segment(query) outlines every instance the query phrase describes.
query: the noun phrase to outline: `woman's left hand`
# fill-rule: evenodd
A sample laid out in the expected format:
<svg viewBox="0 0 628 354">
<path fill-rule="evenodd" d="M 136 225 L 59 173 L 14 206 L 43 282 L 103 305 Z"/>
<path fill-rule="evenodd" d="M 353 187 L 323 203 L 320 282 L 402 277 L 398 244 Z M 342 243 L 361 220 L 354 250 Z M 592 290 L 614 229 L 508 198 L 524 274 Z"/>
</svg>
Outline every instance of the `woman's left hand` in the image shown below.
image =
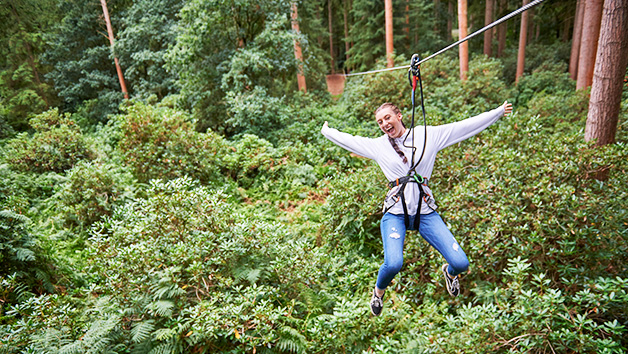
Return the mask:
<svg viewBox="0 0 628 354">
<path fill-rule="evenodd" d="M 503 105 L 502 105 L 504 109 L 504 116 L 506 116 L 512 113 L 512 103 L 508 103 L 506 100 Z"/>
</svg>

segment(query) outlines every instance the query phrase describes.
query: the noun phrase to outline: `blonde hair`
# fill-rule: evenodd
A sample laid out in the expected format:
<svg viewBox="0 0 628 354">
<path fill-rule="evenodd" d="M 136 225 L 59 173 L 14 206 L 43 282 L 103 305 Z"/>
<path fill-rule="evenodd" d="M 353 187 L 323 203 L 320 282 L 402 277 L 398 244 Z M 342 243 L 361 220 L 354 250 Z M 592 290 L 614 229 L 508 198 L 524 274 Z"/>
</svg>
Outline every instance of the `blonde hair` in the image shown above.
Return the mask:
<svg viewBox="0 0 628 354">
<path fill-rule="evenodd" d="M 399 108 L 393 104 L 389 102 L 385 102 L 387 103 L 384 103 L 375 110 L 375 115 L 377 115 L 377 113 L 383 109 L 387 108 L 391 108 L 395 114 L 400 114 L 401 112 Z"/>
</svg>

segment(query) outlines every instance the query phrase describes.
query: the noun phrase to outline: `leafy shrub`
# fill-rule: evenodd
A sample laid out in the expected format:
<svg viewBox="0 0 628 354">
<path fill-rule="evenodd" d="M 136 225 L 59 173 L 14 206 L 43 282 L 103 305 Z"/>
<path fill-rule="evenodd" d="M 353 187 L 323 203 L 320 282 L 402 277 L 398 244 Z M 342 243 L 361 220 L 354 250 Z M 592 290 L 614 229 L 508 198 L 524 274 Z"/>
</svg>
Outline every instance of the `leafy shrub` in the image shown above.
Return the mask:
<svg viewBox="0 0 628 354">
<path fill-rule="evenodd" d="M 56 108 L 32 118 L 29 123 L 36 133 L 31 137 L 26 133 L 21 133 L 15 138 L 8 141 L 6 148 L 7 161 L 17 170 L 36 173 L 53 172 L 61 173 L 71 168 L 80 160 L 89 160 L 95 158 L 96 154 L 87 138 L 82 134 L 81 130 L 68 114 L 60 115 Z"/>
<path fill-rule="evenodd" d="M 271 143 L 255 135 L 245 134 L 233 147 L 233 152 L 224 157 L 224 161 L 230 172 L 232 178 L 236 180 L 240 185 L 246 188 L 250 187 L 256 182 L 263 182 L 259 179 L 266 180 L 272 179 L 275 166 L 282 162 L 275 160 L 275 149 Z"/>
<path fill-rule="evenodd" d="M 0 294 L 0 302 L 9 304 L 27 298 L 31 291 L 41 292 L 46 291 L 53 291 L 53 287 L 50 281 L 49 270 L 45 263 L 46 259 L 41 254 L 41 249 L 37 243 L 37 237 L 31 233 L 31 221 L 28 217 L 10 210 L 0 210 L 0 279 L 3 283 L 3 290 Z"/>
<path fill-rule="evenodd" d="M 124 158 L 124 163 L 131 167 L 136 178 L 141 182 L 145 182 L 151 179 L 172 179 L 187 175 L 191 176 L 205 183 L 218 182 L 223 181 L 222 170 L 223 166 L 222 159 L 225 154 L 226 144 L 220 136 L 210 131 L 206 133 L 199 133 L 194 130 L 194 124 L 186 113 L 166 107 L 155 107 L 139 102 L 125 108 L 126 114 L 116 117 L 116 123 L 120 136 L 117 148 Z"/>
<path fill-rule="evenodd" d="M 63 214 L 66 221 L 71 225 L 87 227 L 104 216 L 110 216 L 115 205 L 121 205 L 125 199 L 133 196 L 133 180 L 130 174 L 126 174 L 114 165 L 105 164 L 101 162 L 79 162 L 67 174 L 67 181 L 55 197 L 59 200 L 59 207 Z"/>
<path fill-rule="evenodd" d="M 229 117 L 226 122 L 232 132 L 238 135 L 251 134 L 261 136 L 267 136 L 277 130 L 283 130 L 291 116 L 287 113 L 283 99 L 270 96 L 264 88 L 256 85 L 251 91 L 235 92 L 229 91 L 226 99 L 229 109 Z"/>
<path fill-rule="evenodd" d="M 326 231 L 326 242 L 330 242 L 332 246 L 342 244 L 348 246 L 357 245 L 371 252 L 381 249 L 379 223 L 382 216 L 381 211 L 384 196 L 386 192 L 384 185 L 386 181 L 378 167 L 371 163 L 369 168 L 346 176 L 340 176 L 332 181 L 328 187 L 330 191 L 324 211 L 327 217 L 324 223 Z"/>
<path fill-rule="evenodd" d="M 514 104 L 519 107 L 527 106 L 533 100 L 533 96 L 538 93 L 544 93 L 548 95 L 559 94 L 563 92 L 572 93 L 575 89 L 575 81 L 570 78 L 567 69 L 567 65 L 563 63 L 545 62 L 534 70 L 530 75 L 524 75 L 519 81 L 516 86 L 516 99 Z M 555 108 L 561 108 L 559 106 Z"/>
</svg>

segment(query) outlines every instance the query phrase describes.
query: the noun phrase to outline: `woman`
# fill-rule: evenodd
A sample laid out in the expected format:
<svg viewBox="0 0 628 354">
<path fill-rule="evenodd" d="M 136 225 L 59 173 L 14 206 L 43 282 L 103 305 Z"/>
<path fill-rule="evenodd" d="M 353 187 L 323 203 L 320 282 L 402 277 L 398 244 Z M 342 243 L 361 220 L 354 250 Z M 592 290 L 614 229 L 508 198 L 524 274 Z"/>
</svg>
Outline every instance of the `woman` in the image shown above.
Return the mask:
<svg viewBox="0 0 628 354">
<path fill-rule="evenodd" d="M 386 288 L 401 268 L 403 263 L 403 249 L 406 230 L 418 230 L 422 237 L 444 257 L 446 262 L 441 268 L 448 292 L 453 296 L 457 296 L 460 291 L 458 275 L 468 269 L 469 263 L 465 254 L 437 212 L 428 181 L 431 176 L 437 152 L 449 146 L 474 136 L 491 125 L 501 117 L 512 113 L 512 105 L 506 101 L 502 106 L 490 111 L 462 121 L 438 126 L 429 126 L 416 129 L 406 129 L 399 109 L 391 103 L 384 103 L 375 112 L 376 122 L 384 134 L 376 139 L 350 135 L 328 127 L 328 122 L 325 122 L 321 131 L 324 136 L 344 149 L 359 155 L 376 161 L 390 182 L 391 189 L 387 194 L 384 204 L 384 215 L 380 224 L 384 250 L 384 262 L 380 268 L 370 304 L 372 313 L 377 317 L 381 314 L 383 307 L 383 299 Z M 413 157 L 411 143 L 414 142 L 415 152 Z"/>
</svg>

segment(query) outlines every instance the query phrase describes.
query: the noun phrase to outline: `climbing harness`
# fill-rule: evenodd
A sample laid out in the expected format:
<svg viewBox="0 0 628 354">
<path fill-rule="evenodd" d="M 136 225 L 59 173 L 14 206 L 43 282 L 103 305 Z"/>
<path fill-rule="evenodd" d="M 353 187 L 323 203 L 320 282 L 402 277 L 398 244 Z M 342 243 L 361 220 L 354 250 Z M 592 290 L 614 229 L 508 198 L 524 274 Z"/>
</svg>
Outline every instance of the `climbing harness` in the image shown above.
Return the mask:
<svg viewBox="0 0 628 354">
<path fill-rule="evenodd" d="M 409 226 L 409 217 L 407 205 L 405 198 L 405 189 L 408 183 L 417 183 L 419 190 L 419 199 L 417 207 L 417 211 L 413 225 L 414 229 L 418 230 L 420 219 L 420 213 L 423 201 L 433 210 L 436 209 L 429 203 L 432 198 L 423 188 L 428 185 L 428 180 L 415 172 L 424 156 L 427 138 L 427 132 L 426 117 L 422 84 L 420 72 L 420 58 L 418 54 L 414 54 L 411 59 L 410 68 L 408 72 L 408 78 L 412 89 L 411 93 L 412 109 L 411 124 L 405 135 L 403 142 L 404 147 L 412 148 L 411 165 L 407 175 L 390 182 L 388 187 L 393 188 L 398 187 L 398 191 L 391 196 L 392 199 L 385 201 L 383 212 L 386 213 L 396 202 L 401 201 L 404 213 L 404 221 L 407 229 Z M 420 101 L 422 110 L 424 131 L 422 153 L 417 162 L 415 162 L 416 147 L 414 143 L 415 111 L 416 104 L 415 100 L 417 84 L 420 90 Z M 410 146 L 406 145 L 406 141 L 412 132 L 412 141 Z"/>
<path fill-rule="evenodd" d="M 417 231 L 420 223 L 420 215 L 422 204 L 425 201 L 429 207 L 434 210 L 433 198 L 424 189 L 427 185 L 427 179 L 417 174 L 416 170 L 423 158 L 425 151 L 427 139 L 427 127 L 421 76 L 420 73 L 420 65 L 430 59 L 472 38 L 541 3 L 546 0 L 535 0 L 530 3 L 471 34 L 427 57 L 421 60 L 418 54 L 414 54 L 411 59 L 410 65 L 356 73 L 346 74 L 343 76 L 352 76 L 389 71 L 408 68 L 408 77 L 412 90 L 411 98 L 412 102 L 412 111 L 411 126 L 408 130 L 403 141 L 403 146 L 412 149 L 411 167 L 408 172 L 408 175 L 389 182 L 389 188 L 391 188 L 384 202 L 383 211 L 384 214 L 398 202 L 401 201 L 403 208 L 406 228 L 409 228 L 409 218 L 407 205 L 405 199 L 405 189 L 408 183 L 417 183 L 419 191 L 419 198 L 416 215 L 413 226 Z M 415 156 L 417 149 L 414 144 L 415 112 L 415 96 L 417 84 L 420 90 L 421 105 L 423 117 L 424 134 L 423 139 L 423 147 L 421 155 L 415 163 Z M 412 132 L 412 141 L 410 146 L 406 145 L 406 141 Z M 393 191 L 394 187 L 398 190 Z"/>
</svg>

